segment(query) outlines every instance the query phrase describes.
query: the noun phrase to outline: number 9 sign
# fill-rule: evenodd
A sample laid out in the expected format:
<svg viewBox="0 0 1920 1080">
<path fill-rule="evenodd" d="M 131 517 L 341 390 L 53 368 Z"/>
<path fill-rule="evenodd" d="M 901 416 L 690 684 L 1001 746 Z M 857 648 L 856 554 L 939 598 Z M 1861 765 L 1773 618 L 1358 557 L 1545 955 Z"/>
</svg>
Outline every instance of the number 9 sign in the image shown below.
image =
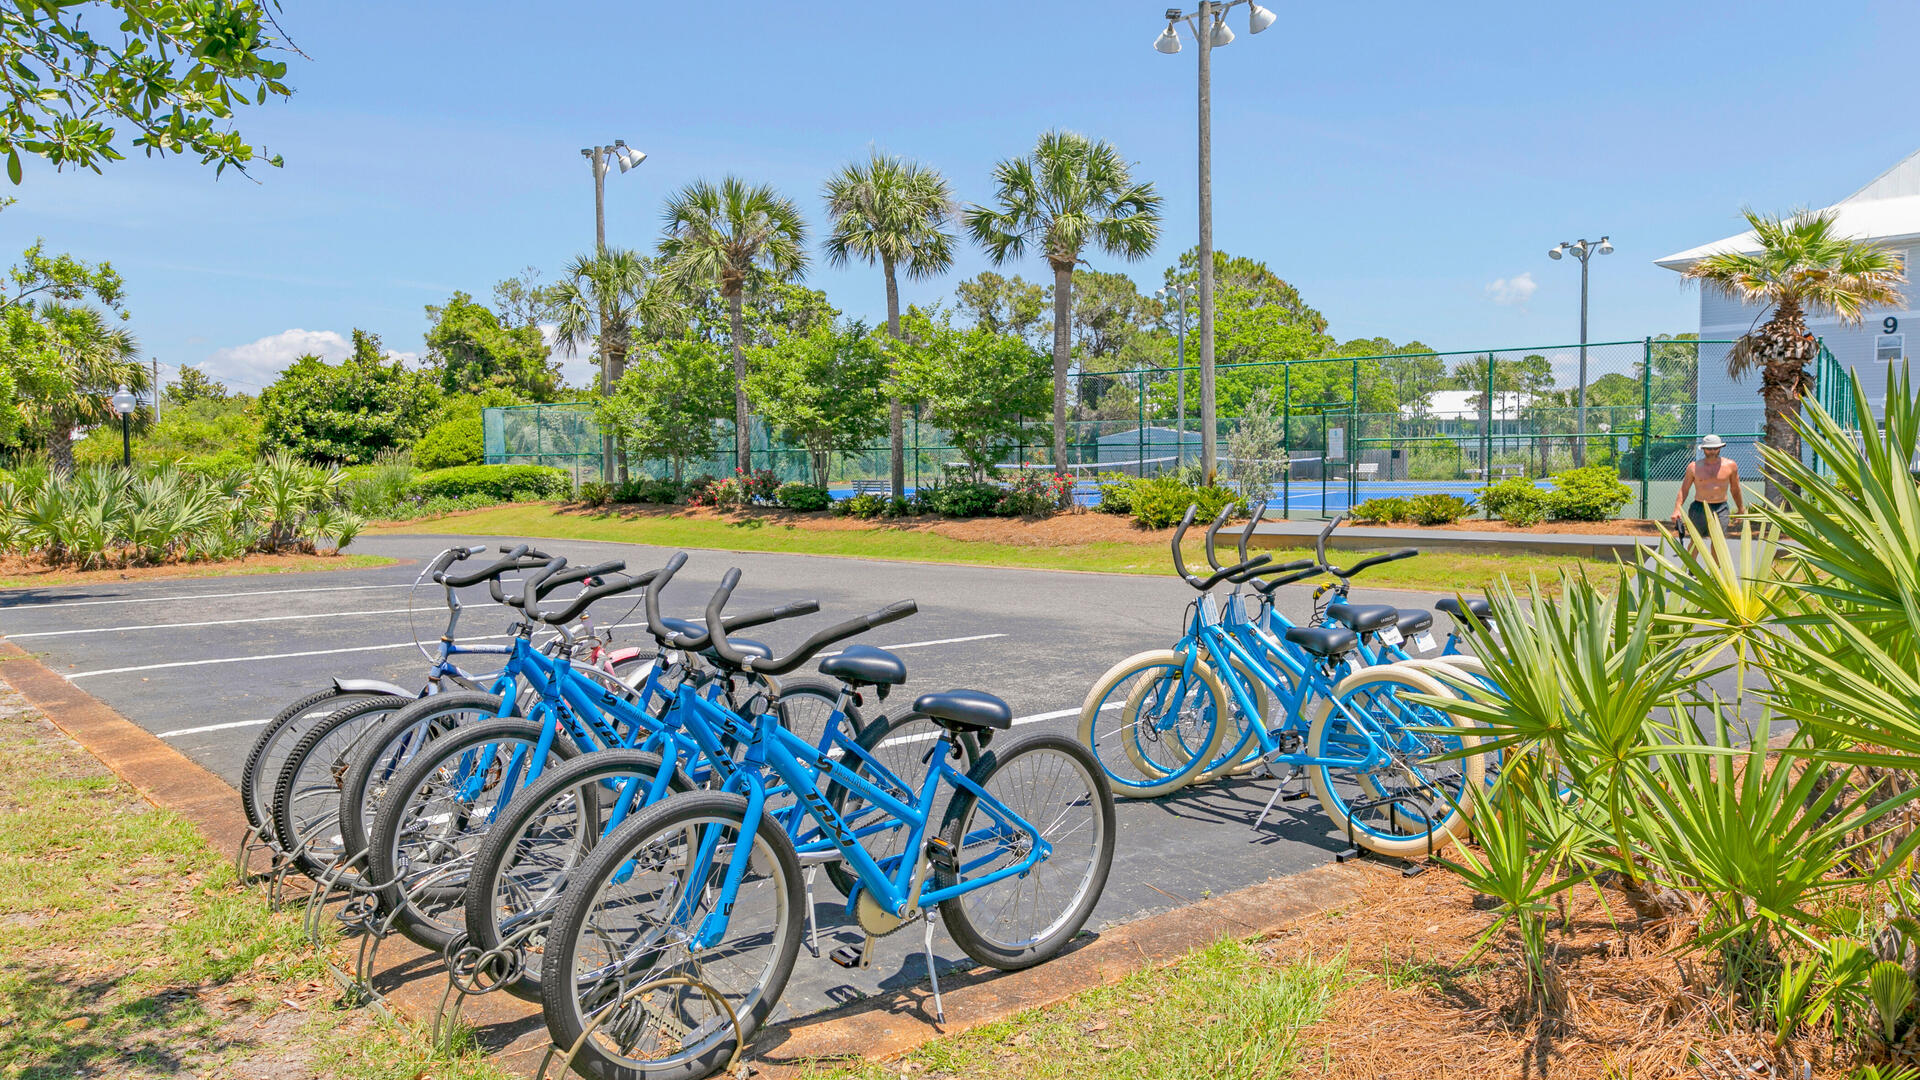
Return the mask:
<svg viewBox="0 0 1920 1080">
<path fill-rule="evenodd" d="M 1887 316 L 1883 321 L 1883 332 L 1887 334 L 1893 334 L 1898 332 L 1899 322 L 1897 318 L 1892 316 Z"/>
</svg>

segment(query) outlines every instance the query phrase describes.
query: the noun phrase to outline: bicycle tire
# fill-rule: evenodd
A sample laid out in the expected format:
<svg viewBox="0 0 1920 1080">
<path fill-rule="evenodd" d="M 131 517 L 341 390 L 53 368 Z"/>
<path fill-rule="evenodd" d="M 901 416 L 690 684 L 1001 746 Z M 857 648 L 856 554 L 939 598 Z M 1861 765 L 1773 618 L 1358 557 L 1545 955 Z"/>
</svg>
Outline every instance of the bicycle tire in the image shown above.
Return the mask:
<svg viewBox="0 0 1920 1080">
<path fill-rule="evenodd" d="M 513 933 L 532 932 L 518 947 L 523 959 L 522 967 L 503 988 L 521 998 L 538 1002 L 539 957 L 546 939 L 538 924 L 549 922 L 558 898 L 570 883 L 569 876 L 602 840 L 608 807 L 598 795 L 589 803 L 582 792 L 616 779 L 634 777 L 650 784 L 663 764 L 660 755 L 638 750 L 612 749 L 585 754 L 552 769 L 514 797 L 485 838 L 475 856 L 465 900 L 465 926 L 469 943 L 484 953 L 499 948 L 508 935 L 503 917 L 503 883 L 512 878 L 511 891 L 521 895 L 525 908 L 514 921 Z M 565 825 L 548 822 L 558 803 L 572 797 L 577 823 L 570 840 L 562 837 L 557 859 L 547 853 L 546 861 L 559 867 L 549 870 L 536 867 L 529 829 L 565 830 Z M 696 790 L 691 781 L 677 768 L 669 779 L 668 795 Z"/>
<path fill-rule="evenodd" d="M 500 708 L 500 696 L 478 691 L 457 691 L 425 697 L 398 710 L 363 739 L 342 779 L 339 821 L 342 840 L 341 859 L 352 860 L 366 850 L 379 795 L 376 785 L 390 780 L 420 746 L 462 723 L 494 718 Z M 416 733 L 420 738 L 407 748 L 394 746 Z"/>
<path fill-rule="evenodd" d="M 464 725 L 433 740 L 395 774 L 380 802 L 367 843 L 367 877 L 382 886 L 377 895 L 394 928 L 423 948 L 441 952 L 464 927 L 465 894 L 475 855 L 498 815 L 523 789 L 524 772 L 516 777 L 498 757 L 509 746 L 509 762 L 524 749 L 531 755 L 548 724 L 521 718 L 502 718 Z M 476 763 L 450 764 L 458 756 L 478 754 L 483 748 L 491 751 L 490 759 L 476 761 L 486 780 L 471 794 L 432 790 L 442 778 L 463 786 Z M 556 733 L 541 769 L 579 757 L 579 751 L 563 733 Z M 403 850 L 411 841 L 438 857 L 429 865 L 407 857 Z M 440 827 L 443 821 L 459 831 L 453 834 Z M 465 872 L 448 874 L 464 862 Z M 519 767 L 531 768 L 534 763 L 526 759 Z"/>
<path fill-rule="evenodd" d="M 1160 737 L 1150 728 L 1142 735 L 1139 714 L 1146 694 L 1158 684 L 1145 681 L 1129 690 L 1119 703 L 1108 699 L 1131 679 L 1157 669 L 1178 673 L 1185 663 L 1181 654 L 1169 649 L 1143 652 L 1120 662 L 1108 670 L 1087 694 L 1076 729 L 1076 736 L 1100 763 L 1116 796 L 1127 798 L 1152 798 L 1183 788 L 1212 759 L 1225 735 L 1221 703 L 1231 701 L 1217 676 L 1205 662 L 1195 659 L 1193 671 L 1211 703 L 1197 706 L 1209 726 L 1209 734 L 1200 741 L 1205 750 L 1186 758 L 1184 764 L 1155 762 L 1140 747 L 1141 740 Z M 1117 707 L 1122 715 L 1103 722 L 1100 713 Z"/>
<path fill-rule="evenodd" d="M 1442 849 L 1467 832 L 1468 790 L 1485 782 L 1483 755 L 1475 754 L 1422 769 L 1397 760 L 1393 764 L 1414 781 L 1413 789 L 1430 788 L 1434 796 L 1403 812 L 1404 803 L 1384 800 L 1413 797 L 1380 779 L 1393 774 L 1385 767 L 1365 772 L 1342 765 L 1307 765 L 1308 782 L 1334 830 L 1364 849 L 1386 856 L 1417 858 Z M 1355 696 L 1368 687 L 1392 687 L 1441 698 L 1457 697 L 1432 675 L 1395 665 L 1378 665 L 1354 671 L 1334 687 L 1334 696 L 1348 703 L 1350 709 L 1374 710 L 1368 701 L 1355 702 Z M 1412 736 L 1435 757 L 1444 750 L 1477 746 L 1480 738 L 1441 709 L 1425 708 L 1418 714 L 1419 726 L 1461 728 L 1459 736 Z M 1314 758 L 1331 758 L 1343 723 L 1327 698 L 1315 701 L 1306 747 Z M 1378 805 L 1386 806 L 1385 824 L 1370 812 Z M 1457 761 L 1458 780 L 1448 779 Z M 1383 697 L 1397 699 L 1397 691 L 1389 689 Z M 1400 710 L 1391 700 L 1385 708 Z"/>
<path fill-rule="evenodd" d="M 317 880 L 338 860 L 342 846 L 338 834 L 339 787 L 359 738 L 407 703 L 407 699 L 372 698 L 344 706 L 310 727 L 287 756 L 273 785 L 272 820 L 275 833 L 283 839 L 287 856 L 301 872 Z M 325 838 L 317 834 L 331 822 L 336 835 Z"/>
<path fill-rule="evenodd" d="M 887 754 L 888 744 L 896 738 L 913 739 L 927 734 L 942 735 L 942 730 L 925 714 L 907 712 L 894 719 L 883 715 L 872 720 L 852 743 L 877 759 L 893 780 L 905 785 L 905 795 L 898 791 L 889 792 L 912 806 L 918 797 L 927 762 L 918 741 L 892 744 L 905 749 L 901 753 Z M 835 812 L 848 821 L 862 810 L 857 794 L 837 780 L 830 780 L 824 797 Z M 843 860 L 824 863 L 825 874 L 842 896 L 850 896 L 859 879 Z M 862 843 L 877 861 L 898 853 L 901 832 L 897 829 L 885 834 L 874 834 L 873 839 L 889 841 L 881 844 Z M 971 771 L 981 754 L 976 736 L 964 732 L 956 736 L 964 762 L 961 772 Z M 840 759 L 851 771 L 884 788 L 898 785 L 878 782 L 888 778 L 875 776 L 865 758 Z M 937 804 L 928 821 L 941 820 Z M 909 725 L 926 729 L 902 734 Z"/>
<path fill-rule="evenodd" d="M 750 858 L 752 896 L 738 896 L 728 916 L 730 933 L 743 918 L 758 918 L 762 906 L 773 923 L 766 934 L 773 947 L 763 972 L 744 990 L 719 986 L 740 1021 L 737 1033 L 718 1016 L 702 1023 L 695 1033 L 713 1024 L 713 1031 L 674 1060 L 653 1062 L 614 1056 L 592 1037 L 581 1041 L 590 1021 L 583 1013 L 576 973 L 583 962 L 583 939 L 590 938 L 595 947 L 617 947 L 613 929 L 594 920 L 599 902 L 617 874 L 626 871 L 622 889 L 640 879 L 638 852 L 655 854 L 641 869 L 688 868 L 686 860 L 662 849 L 668 841 L 707 827 L 731 828 L 738 841 L 747 800 L 737 795 L 701 790 L 658 802 L 621 826 L 577 869 L 550 927 L 541 991 L 543 1014 L 554 1044 L 569 1047 L 582 1042 L 572 1068 L 593 1080 L 699 1080 L 720 1070 L 733 1054 L 736 1038 L 748 1043 L 775 1006 L 790 975 L 803 938 L 803 891 L 799 861 L 788 838 L 770 817 L 760 817 Z M 655 949 L 644 942 L 661 938 L 661 931 L 641 928 L 639 947 L 621 952 L 622 984 L 634 986 L 669 975 L 710 976 L 679 942 Z M 715 893 L 709 876 L 694 884 L 701 893 Z M 729 955 L 718 943 L 703 954 Z M 697 913 L 685 920 L 693 926 L 705 922 Z M 683 890 L 666 896 L 684 896 L 695 890 Z M 584 960 L 593 965 L 599 953 Z"/>
<path fill-rule="evenodd" d="M 1009 809 L 1042 829 L 1042 836 L 1053 848 L 1050 856 L 1024 872 L 940 902 L 940 909 L 948 934 L 971 959 L 1003 971 L 1019 970 L 1047 961 L 1068 945 L 1090 918 L 1110 873 L 1116 840 L 1114 797 L 1101 764 L 1086 747 L 1062 734 L 1038 733 L 984 753 L 968 777 Z M 1003 915 L 1013 901 L 1022 900 L 1030 888 L 1039 914 L 1050 914 L 1051 903 L 1045 900 L 1044 875 L 1055 869 L 1073 884 L 1071 901 L 1025 939 L 1002 940 L 983 927 L 975 912 Z M 953 866 L 982 868 L 981 859 L 994 856 L 968 844 L 969 828 L 980 797 L 961 787 L 950 802 L 940 835 L 952 854 L 951 864 L 935 871 L 940 888 L 952 887 L 958 879 Z M 1021 796 L 1043 790 L 1052 798 L 1068 794 L 1067 811 L 1039 805 Z M 1014 843 L 1001 856 L 1019 864 L 1023 843 Z M 1005 772 L 1014 782 L 1004 793 L 995 791 L 995 779 Z M 1084 869 L 1074 870 L 1083 848 L 1087 860 Z M 1083 829 L 1091 832 L 1084 843 L 1073 838 Z M 1075 774 L 1085 790 L 1062 778 Z M 995 901 L 1007 891 L 1014 893 L 1007 904 Z M 998 837 L 983 837 L 978 843 L 994 844 Z M 1044 755 L 1054 764 L 1034 760 Z M 1071 809 L 1085 802 L 1082 812 Z M 1042 772 L 1053 776 L 1043 783 Z"/>
<path fill-rule="evenodd" d="M 280 844 L 278 834 L 274 831 L 273 786 L 286 757 L 270 758 L 269 754 L 277 745 L 296 745 L 305 730 L 298 721 L 318 722 L 347 704 L 354 697 L 392 696 L 365 691 L 343 691 L 336 687 L 308 695 L 284 707 L 272 718 L 255 739 L 241 772 L 240 793 L 244 813 L 251 828 L 265 831 L 267 840 Z M 284 850 L 292 845 L 279 844 Z"/>
</svg>

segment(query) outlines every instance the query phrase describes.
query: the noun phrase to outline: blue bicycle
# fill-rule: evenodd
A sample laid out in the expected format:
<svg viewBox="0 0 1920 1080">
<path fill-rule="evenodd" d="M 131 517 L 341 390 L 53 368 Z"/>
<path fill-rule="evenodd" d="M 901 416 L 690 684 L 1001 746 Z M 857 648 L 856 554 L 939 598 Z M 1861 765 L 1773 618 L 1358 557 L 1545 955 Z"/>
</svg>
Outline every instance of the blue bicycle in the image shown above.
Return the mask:
<svg viewBox="0 0 1920 1080">
<path fill-rule="evenodd" d="M 1479 756 L 1445 756 L 1479 743 L 1469 728 L 1457 728 L 1445 711 L 1405 700 L 1408 692 L 1447 698 L 1452 691 L 1429 675 L 1396 665 L 1365 665 L 1358 655 L 1359 633 L 1345 626 L 1288 626 L 1271 611 L 1270 594 L 1278 585 L 1319 572 L 1317 563 L 1295 563 L 1288 576 L 1261 585 L 1267 609 L 1250 617 L 1237 593 L 1223 606 L 1210 592 L 1219 583 L 1247 584 L 1271 559 L 1260 555 L 1200 578 L 1187 570 L 1179 545 L 1195 514 L 1191 507 L 1173 541 L 1178 574 L 1201 594 L 1190 607 L 1187 633 L 1174 648 L 1139 654 L 1110 669 L 1087 695 L 1077 732 L 1119 790 L 1135 797 L 1167 793 L 1200 777 L 1249 762 L 1276 776 L 1303 773 L 1328 818 L 1353 844 L 1387 855 L 1413 855 L 1445 845 L 1461 825 L 1461 798 L 1485 777 Z M 1220 750 L 1237 717 L 1244 717 L 1235 746 Z"/>
<path fill-rule="evenodd" d="M 793 839 L 768 810 L 769 787 L 776 782 L 799 795 L 801 814 L 817 827 L 857 879 L 848 908 L 869 936 L 865 946 L 835 958 L 852 965 L 871 960 L 873 939 L 920 920 L 930 941 L 936 911 L 956 943 L 974 960 L 1006 971 L 1037 964 L 1057 954 L 1083 926 L 1103 888 L 1115 847 L 1112 799 L 1098 762 L 1069 738 L 1037 733 L 988 752 L 963 772 L 958 738 L 968 734 L 984 744 L 1011 726 L 1011 710 L 992 695 L 964 689 L 921 695 L 912 706 L 941 732 L 926 750 L 929 769 L 908 798 L 898 777 L 876 780 L 882 762 L 862 756 L 859 770 L 785 730 L 774 711 L 726 710 L 682 688 L 683 706 L 743 747 L 742 765 L 719 789 L 673 795 L 629 819 L 573 871 L 546 938 L 543 1008 L 555 1044 L 576 1049 L 574 1068 L 602 1080 L 695 1080 L 719 1069 L 774 1008 L 794 964 L 802 938 L 802 867 Z M 785 674 L 829 645 L 915 611 L 911 601 L 818 632 L 783 659 L 752 656 L 734 647 L 719 617 L 740 576 L 731 569 L 706 608 L 714 652 L 740 675 Z M 906 837 L 894 853 L 877 859 L 859 835 L 884 820 Z M 845 819 L 821 792 L 836 783 L 859 795 L 865 826 Z"/>
</svg>

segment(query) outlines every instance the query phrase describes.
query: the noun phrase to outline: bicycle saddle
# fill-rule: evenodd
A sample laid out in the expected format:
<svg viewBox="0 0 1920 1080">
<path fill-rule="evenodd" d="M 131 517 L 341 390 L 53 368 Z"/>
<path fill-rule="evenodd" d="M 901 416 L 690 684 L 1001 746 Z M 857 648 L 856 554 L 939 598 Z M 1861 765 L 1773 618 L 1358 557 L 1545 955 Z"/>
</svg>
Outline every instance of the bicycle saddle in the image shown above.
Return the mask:
<svg viewBox="0 0 1920 1080">
<path fill-rule="evenodd" d="M 941 727 L 958 732 L 981 732 L 989 730 L 1008 730 L 1012 725 L 1011 709 L 1004 701 L 989 693 L 965 689 L 958 689 L 921 695 L 913 704 L 914 711 L 925 714 Z"/>
<path fill-rule="evenodd" d="M 907 678 L 906 665 L 895 654 L 879 648 L 856 644 L 847 647 L 839 653 L 821 661 L 818 667 L 820 673 L 853 686 L 867 685 L 888 686 L 903 684 Z"/>
<path fill-rule="evenodd" d="M 1326 608 L 1326 615 L 1356 633 L 1368 633 L 1395 624 L 1399 610 L 1389 605 L 1355 605 L 1335 602 Z"/>
<path fill-rule="evenodd" d="M 1433 617 L 1431 612 L 1421 609 L 1398 609 L 1398 618 L 1395 624 L 1404 634 L 1411 635 L 1431 628 Z"/>
<path fill-rule="evenodd" d="M 1352 650 L 1357 645 L 1357 635 L 1351 630 L 1339 627 L 1292 627 L 1285 632 L 1285 639 L 1300 646 L 1311 654 L 1324 658 L 1330 658 Z"/>
<path fill-rule="evenodd" d="M 1464 627 L 1468 622 L 1464 615 L 1465 611 L 1469 611 L 1483 622 L 1491 617 L 1492 611 L 1490 603 L 1484 599 L 1470 598 L 1465 601 L 1464 611 L 1459 600 L 1452 598 L 1447 598 L 1438 601 L 1435 605 L 1436 609 L 1447 614 Z"/>
</svg>

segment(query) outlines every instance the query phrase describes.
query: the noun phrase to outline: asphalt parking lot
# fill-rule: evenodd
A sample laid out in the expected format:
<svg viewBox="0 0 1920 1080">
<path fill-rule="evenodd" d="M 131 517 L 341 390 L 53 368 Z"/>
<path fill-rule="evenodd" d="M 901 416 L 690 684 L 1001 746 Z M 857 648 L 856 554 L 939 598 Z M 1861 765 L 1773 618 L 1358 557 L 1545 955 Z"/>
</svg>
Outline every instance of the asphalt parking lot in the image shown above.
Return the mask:
<svg viewBox="0 0 1920 1080">
<path fill-rule="evenodd" d="M 437 639 L 446 619 L 442 592 L 429 584 L 410 590 L 422 566 L 447 545 L 503 541 L 481 536 L 383 536 L 361 540 L 355 550 L 400 558 L 399 564 L 369 570 L 51 588 L 0 594 L 0 635 L 233 784 L 259 727 L 286 703 L 343 676 L 370 676 L 418 686 L 427 663 L 413 642 Z M 780 554 L 695 551 L 662 600 L 667 614 L 696 616 L 728 566 L 744 572 L 730 608 L 743 610 L 808 598 L 820 601 L 822 614 L 757 631 L 780 653 L 824 624 L 913 598 L 920 613 L 859 639 L 896 650 L 908 664 L 909 684 L 890 703 L 902 708 L 914 693 L 962 686 L 987 690 L 1006 698 L 1023 728 L 1069 731 L 1088 688 L 1113 662 L 1177 639 L 1192 590 L 1173 578 L 919 564 Z M 1094 930 L 1324 863 L 1340 846 L 1312 798 L 1282 805 L 1257 832 L 1252 827 L 1274 781 L 1221 782 L 1156 801 L 1120 803 L 1116 864 L 1090 928 Z M 873 992 L 925 981 L 917 933 L 902 931 L 883 941 L 871 969 L 849 971 L 803 954 L 781 1009 L 796 1017 Z M 543 540 L 540 546 L 582 565 L 619 557 L 638 570 L 663 564 L 671 550 L 633 545 Z M 504 641 L 509 619 L 480 589 L 470 591 L 460 634 Z M 858 942 L 834 890 L 821 879 L 815 913 L 839 944 Z M 630 599 L 614 598 L 594 609 L 601 626 L 641 619 Z M 1281 609 L 1298 620 L 1310 612 L 1309 587 L 1281 589 Z M 944 936 L 935 942 L 943 968 L 971 963 Z M 1390 591 L 1381 597 L 1402 606 L 1430 605 L 1437 595 Z M 638 645 L 652 642 L 636 625 L 616 633 Z"/>
</svg>

